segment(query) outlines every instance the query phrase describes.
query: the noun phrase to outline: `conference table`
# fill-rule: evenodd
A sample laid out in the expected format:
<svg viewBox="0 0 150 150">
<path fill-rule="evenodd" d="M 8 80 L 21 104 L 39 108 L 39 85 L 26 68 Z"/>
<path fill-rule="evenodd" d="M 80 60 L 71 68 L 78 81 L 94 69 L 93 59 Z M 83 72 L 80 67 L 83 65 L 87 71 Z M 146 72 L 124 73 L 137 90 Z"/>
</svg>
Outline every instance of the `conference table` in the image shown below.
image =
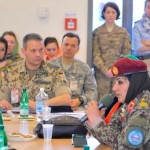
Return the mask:
<svg viewBox="0 0 150 150">
<path fill-rule="evenodd" d="M 50 141 L 45 141 L 42 139 L 37 137 L 37 138 L 34 139 L 30 141 L 26 141 L 22 142 L 18 141 L 9 141 L 8 139 L 8 143 L 11 149 L 12 147 L 13 149 L 14 150 L 50 150 L 83 150 L 83 147 L 74 147 L 72 144 L 72 139 L 53 139 Z M 19 132 L 19 128 L 21 119 L 19 119 L 19 114 L 15 114 L 13 118 L 9 121 L 4 121 L 5 130 L 7 134 L 10 134 L 14 132 Z M 92 136 L 87 136 L 87 141 L 90 148 L 90 150 L 110 150 L 112 149 L 108 146 L 101 144 Z M 35 118 L 34 120 L 32 120 L 28 121 L 28 129 L 30 134 L 33 134 L 33 130 L 37 123 Z M 34 115 L 33 115 L 34 117 L 36 116 Z"/>
</svg>

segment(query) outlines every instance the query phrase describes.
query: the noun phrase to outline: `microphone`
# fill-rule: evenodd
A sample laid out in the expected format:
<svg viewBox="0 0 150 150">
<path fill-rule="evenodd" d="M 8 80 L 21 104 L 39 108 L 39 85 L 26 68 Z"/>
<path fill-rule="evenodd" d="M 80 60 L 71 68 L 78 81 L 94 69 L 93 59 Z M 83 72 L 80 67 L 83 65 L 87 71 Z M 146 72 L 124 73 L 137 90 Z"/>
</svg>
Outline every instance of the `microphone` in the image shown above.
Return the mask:
<svg viewBox="0 0 150 150">
<path fill-rule="evenodd" d="M 108 94 L 104 96 L 100 99 L 100 102 L 98 106 L 98 109 L 101 110 L 101 109 L 106 107 L 107 109 L 114 101 L 114 97 L 110 94 Z M 81 121 L 82 125 L 85 121 L 89 120 L 88 119 L 87 115 L 86 115 L 82 117 L 80 121 Z"/>
</svg>

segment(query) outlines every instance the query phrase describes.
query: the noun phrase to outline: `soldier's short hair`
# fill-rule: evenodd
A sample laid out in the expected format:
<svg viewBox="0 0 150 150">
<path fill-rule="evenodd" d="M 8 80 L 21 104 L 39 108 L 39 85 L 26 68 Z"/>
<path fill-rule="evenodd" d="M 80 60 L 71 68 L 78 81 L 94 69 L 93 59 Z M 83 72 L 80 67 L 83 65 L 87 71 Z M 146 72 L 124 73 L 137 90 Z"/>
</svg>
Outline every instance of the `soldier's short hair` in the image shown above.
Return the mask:
<svg viewBox="0 0 150 150">
<path fill-rule="evenodd" d="M 23 47 L 26 48 L 27 44 L 28 41 L 32 40 L 43 41 L 43 39 L 39 34 L 35 33 L 32 33 L 25 35 L 23 39 Z"/>
<path fill-rule="evenodd" d="M 104 14 L 108 6 L 109 7 L 110 7 L 114 9 L 117 13 L 116 21 L 117 20 L 118 20 L 120 15 L 120 11 L 119 8 L 116 3 L 112 2 L 109 2 L 105 4 L 102 11 L 101 17 L 104 19 L 105 19 Z"/>
<path fill-rule="evenodd" d="M 150 2 L 150 0 L 146 0 L 145 3 L 145 7 L 143 8 L 146 8 L 147 2 Z"/>
<path fill-rule="evenodd" d="M 63 39 L 66 37 L 74 38 L 74 37 L 78 39 L 78 47 L 80 44 L 80 39 L 78 35 L 74 33 L 69 32 L 67 33 L 63 36 L 62 41 L 63 43 Z"/>
</svg>

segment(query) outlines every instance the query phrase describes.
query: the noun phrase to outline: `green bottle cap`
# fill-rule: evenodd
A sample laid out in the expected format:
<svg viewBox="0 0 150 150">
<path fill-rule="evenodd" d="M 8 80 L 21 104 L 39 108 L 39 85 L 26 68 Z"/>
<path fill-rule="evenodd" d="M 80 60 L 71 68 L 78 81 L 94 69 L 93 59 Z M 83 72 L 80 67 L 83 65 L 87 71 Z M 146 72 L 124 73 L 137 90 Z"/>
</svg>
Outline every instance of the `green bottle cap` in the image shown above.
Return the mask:
<svg viewBox="0 0 150 150">
<path fill-rule="evenodd" d="M 22 92 L 26 92 L 26 88 L 21 89 L 24 91 Z"/>
<path fill-rule="evenodd" d="M 84 150 L 90 150 L 90 147 L 88 145 L 84 145 Z"/>
<path fill-rule="evenodd" d="M 0 130 L 4 130 L 4 126 L 2 125 L 0 125 Z"/>
</svg>

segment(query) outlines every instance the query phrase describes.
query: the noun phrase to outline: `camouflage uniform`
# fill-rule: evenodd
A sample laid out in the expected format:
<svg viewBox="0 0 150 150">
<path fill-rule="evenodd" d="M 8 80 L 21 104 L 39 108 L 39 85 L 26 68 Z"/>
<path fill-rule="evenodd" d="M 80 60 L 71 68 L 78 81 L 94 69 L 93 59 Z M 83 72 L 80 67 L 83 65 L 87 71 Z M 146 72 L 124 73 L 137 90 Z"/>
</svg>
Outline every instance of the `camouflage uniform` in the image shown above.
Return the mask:
<svg viewBox="0 0 150 150">
<path fill-rule="evenodd" d="M 126 30 L 123 28 L 116 25 L 115 26 L 112 32 L 108 32 L 106 27 L 104 23 L 103 25 L 97 28 L 93 33 L 93 57 L 94 64 L 96 68 L 96 78 L 98 86 L 98 89 L 100 97 L 101 97 L 104 95 L 109 93 L 111 88 L 110 87 L 110 79 L 106 78 L 104 74 L 104 72 L 108 71 L 114 62 L 119 59 L 121 55 L 128 54 L 130 54 L 131 46 L 130 38 Z"/>
<path fill-rule="evenodd" d="M 23 56 L 22 58 L 20 54 L 15 54 L 17 55 L 12 55 L 7 58 L 7 60 L 11 61 L 11 63 L 15 63 L 15 62 L 23 60 L 24 59 Z"/>
<path fill-rule="evenodd" d="M 122 105 L 119 109 L 113 116 L 111 122 L 107 125 L 103 122 L 100 123 L 93 131 L 93 132 L 96 137 L 100 142 L 100 143 L 104 143 L 111 146 L 114 150 L 131 150 L 135 149 L 142 150 L 149 150 L 150 148 L 150 92 L 148 91 L 144 91 L 144 92 L 138 95 L 135 99 L 135 103 L 134 107 L 128 107 L 131 106 L 129 102 L 128 106 L 127 104 Z"/>
<path fill-rule="evenodd" d="M 77 81 L 77 90 L 73 90 L 72 93 L 72 98 L 75 98 L 82 97 L 84 101 L 83 105 L 84 103 L 85 105 L 88 101 L 93 100 L 97 100 L 98 95 L 97 92 L 97 87 L 95 78 L 93 74 L 88 65 L 79 60 L 75 59 L 74 60 L 74 61 L 70 68 L 67 70 L 64 69 L 61 62 L 61 57 L 58 58 L 51 61 L 51 62 L 63 68 L 64 72 L 69 83 L 70 83 L 71 80 L 74 79 Z"/>
<path fill-rule="evenodd" d="M 5 99 L 9 101 L 10 103 L 10 93 L 12 89 L 17 88 L 20 90 L 23 88 L 27 88 L 29 94 L 29 98 L 33 100 L 35 100 L 35 97 L 39 91 L 40 87 L 43 87 L 48 95 L 49 98 L 52 98 L 59 95 L 66 93 L 70 93 L 70 92 L 67 81 L 62 70 L 56 66 L 49 63 L 49 64 L 42 62 L 41 66 L 40 67 L 35 74 L 31 80 L 25 66 L 25 62 L 24 60 L 16 63 L 11 64 L 5 72 L 5 75 L 3 79 L 2 80 L 2 84 L 0 88 L 0 99 Z"/>
<path fill-rule="evenodd" d="M 4 66 L 0 68 L 0 84 L 1 86 L 1 81 L 4 76 L 4 72 L 11 62 L 12 61 L 7 60 L 7 62 Z"/>
</svg>

